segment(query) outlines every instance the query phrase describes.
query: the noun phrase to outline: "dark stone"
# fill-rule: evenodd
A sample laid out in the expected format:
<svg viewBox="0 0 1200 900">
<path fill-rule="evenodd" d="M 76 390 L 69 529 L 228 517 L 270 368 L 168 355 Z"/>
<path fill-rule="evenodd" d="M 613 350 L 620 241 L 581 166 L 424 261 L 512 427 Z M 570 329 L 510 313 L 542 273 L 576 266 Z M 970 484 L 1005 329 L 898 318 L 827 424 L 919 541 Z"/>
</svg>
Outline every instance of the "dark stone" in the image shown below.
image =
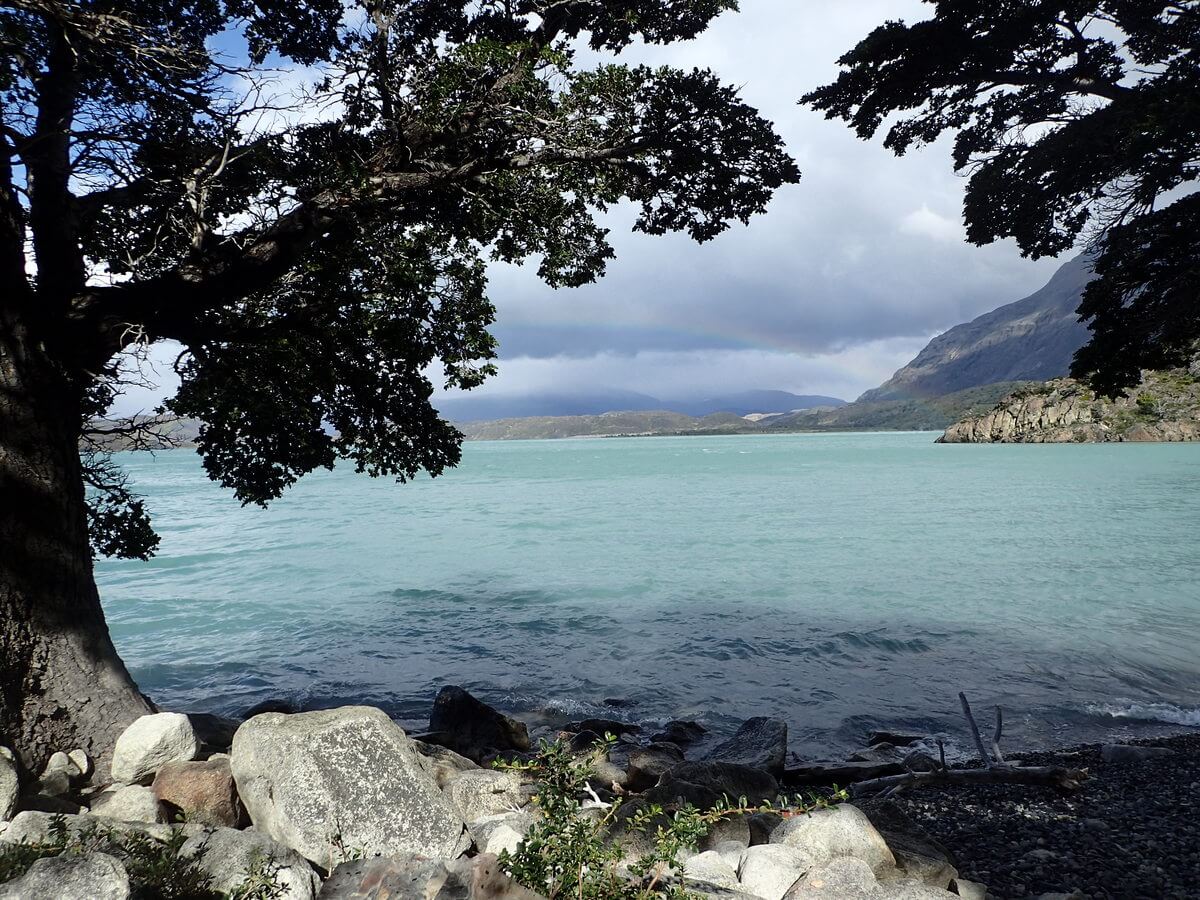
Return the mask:
<svg viewBox="0 0 1200 900">
<path fill-rule="evenodd" d="M 697 742 L 706 734 L 706 729 L 697 722 L 684 720 L 673 720 L 666 723 L 661 731 L 651 736 L 651 742 L 666 742 L 684 746 Z"/>
<path fill-rule="evenodd" d="M 894 746 L 909 746 L 925 738 L 920 735 L 909 735 L 884 731 L 873 731 L 868 734 L 867 743 L 867 747 L 873 747 L 878 744 L 885 743 Z"/>
<path fill-rule="evenodd" d="M 673 743 L 657 742 L 630 752 L 626 770 L 627 774 L 625 784 L 626 789 L 635 792 L 645 791 L 655 786 L 663 774 L 684 761 L 684 753 Z"/>
<path fill-rule="evenodd" d="M 31 794 L 20 798 L 19 809 L 55 814 L 73 815 L 86 811 L 82 805 L 67 797 L 42 794 Z"/>
<path fill-rule="evenodd" d="M 188 713 L 187 716 L 197 737 L 201 743 L 202 749 L 208 753 L 227 753 L 232 745 L 233 736 L 240 723 L 235 720 L 208 713 Z M 261 712 L 278 710 L 257 710 Z"/>
<path fill-rule="evenodd" d="M 602 718 L 590 718 L 581 721 L 569 723 L 563 727 L 563 731 L 574 733 L 580 733 L 590 731 L 602 736 L 608 733 L 618 737 L 625 734 L 635 734 L 641 732 L 641 726 Z"/>
<path fill-rule="evenodd" d="M 753 846 L 770 843 L 771 833 L 784 821 L 782 816 L 776 813 L 767 812 L 765 813 L 758 813 L 748 816 L 746 820 L 749 828 L 750 838 L 749 845 Z"/>
<path fill-rule="evenodd" d="M 829 786 L 836 785 L 843 787 L 862 781 L 899 774 L 905 771 L 904 766 L 897 762 L 880 763 L 876 762 L 850 762 L 839 765 L 813 765 L 786 769 L 782 774 L 779 782 L 788 787 Z"/>
<path fill-rule="evenodd" d="M 636 701 L 625 698 L 605 698 L 603 701 L 604 706 L 618 709 L 635 707 L 637 705 Z"/>
<path fill-rule="evenodd" d="M 603 738 L 593 730 L 585 730 L 571 735 L 568 744 L 568 745 L 573 752 L 585 752 L 590 750 L 597 744 L 602 742 Z"/>
<path fill-rule="evenodd" d="M 260 714 L 272 712 L 276 713 L 293 714 L 299 712 L 298 706 L 290 701 L 280 698 L 270 698 L 252 706 L 242 713 L 242 719 L 246 720 Z"/>
<path fill-rule="evenodd" d="M 643 794 L 647 801 L 667 805 L 681 798 L 701 808 L 710 808 L 723 797 L 736 804 L 742 796 L 751 804 L 760 804 L 774 799 L 778 793 L 778 784 L 775 778 L 763 770 L 738 764 L 715 761 L 683 762 L 663 774 L 658 784 Z"/>
<path fill-rule="evenodd" d="M 438 692 L 430 718 L 430 733 L 422 737 L 424 741 L 446 747 L 478 763 L 487 755 L 511 751 L 525 752 L 530 750 L 530 741 L 526 724 L 505 716 L 459 687 L 447 685 Z"/>
<path fill-rule="evenodd" d="M 781 720 L 765 717 L 756 717 L 745 721 L 732 738 L 720 744 L 707 754 L 707 759 L 739 764 L 765 770 L 774 774 L 782 774 L 787 754 L 787 724 Z"/>
</svg>

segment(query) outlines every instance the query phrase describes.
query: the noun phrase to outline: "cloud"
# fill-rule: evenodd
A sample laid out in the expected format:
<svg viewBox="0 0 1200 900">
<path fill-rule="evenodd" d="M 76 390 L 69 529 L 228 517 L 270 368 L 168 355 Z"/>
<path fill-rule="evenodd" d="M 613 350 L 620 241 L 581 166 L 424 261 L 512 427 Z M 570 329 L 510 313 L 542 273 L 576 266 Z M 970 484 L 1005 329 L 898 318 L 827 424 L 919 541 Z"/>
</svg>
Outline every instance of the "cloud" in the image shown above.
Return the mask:
<svg viewBox="0 0 1200 900">
<path fill-rule="evenodd" d="M 925 203 L 920 208 L 908 214 L 901 220 L 900 229 L 902 233 L 928 237 L 936 241 L 942 241 L 955 244 L 965 241 L 965 229 L 959 219 L 942 216 L 930 209 Z"/>
</svg>

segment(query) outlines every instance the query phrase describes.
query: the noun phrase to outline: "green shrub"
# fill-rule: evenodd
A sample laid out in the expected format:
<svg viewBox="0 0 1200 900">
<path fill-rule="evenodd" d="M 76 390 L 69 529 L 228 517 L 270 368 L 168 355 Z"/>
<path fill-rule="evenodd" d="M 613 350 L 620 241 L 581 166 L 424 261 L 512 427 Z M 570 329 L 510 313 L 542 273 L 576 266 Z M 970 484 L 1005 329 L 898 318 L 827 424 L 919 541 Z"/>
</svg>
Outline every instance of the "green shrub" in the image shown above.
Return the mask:
<svg viewBox="0 0 1200 900">
<path fill-rule="evenodd" d="M 181 829 L 174 829 L 168 839 L 163 841 L 137 831 L 121 832 L 90 822 L 72 835 L 64 818 L 58 816 L 51 821 L 49 841 L 39 843 L 0 843 L 0 884 L 22 876 L 38 859 L 66 854 L 84 855 L 95 852 L 105 853 L 120 860 L 129 874 L 132 900 L 277 900 L 283 896 L 284 889 L 277 879 L 278 866 L 261 856 L 254 858 L 244 883 L 228 894 L 214 890 L 210 876 L 199 864 L 205 849 L 196 854 L 182 855 L 181 850 L 188 837 Z"/>
<path fill-rule="evenodd" d="M 700 810 L 688 804 L 671 814 L 655 804 L 639 811 L 623 821 L 628 830 L 652 836 L 652 846 L 622 872 L 618 867 L 628 852 L 611 833 L 624 800 L 617 798 L 610 803 L 601 800 L 588 783 L 594 772 L 594 761 L 611 749 L 616 739 L 607 735 L 590 756 L 578 757 L 562 742 L 540 744 L 538 755 L 530 762 L 498 763 L 498 767 L 531 775 L 538 785 L 534 801 L 542 814 L 513 854 L 500 853 L 501 867 L 522 885 L 551 899 L 570 897 L 588 900 L 679 900 L 688 896 L 679 879 L 670 877 L 680 869 L 679 852 L 694 847 L 718 821 L 735 816 L 770 811 L 788 815 L 803 814 L 848 798 L 843 790 L 828 797 L 811 797 L 809 803 L 781 799 L 777 805 L 750 806 L 744 797 L 732 803 L 728 797 L 711 810 Z"/>
</svg>

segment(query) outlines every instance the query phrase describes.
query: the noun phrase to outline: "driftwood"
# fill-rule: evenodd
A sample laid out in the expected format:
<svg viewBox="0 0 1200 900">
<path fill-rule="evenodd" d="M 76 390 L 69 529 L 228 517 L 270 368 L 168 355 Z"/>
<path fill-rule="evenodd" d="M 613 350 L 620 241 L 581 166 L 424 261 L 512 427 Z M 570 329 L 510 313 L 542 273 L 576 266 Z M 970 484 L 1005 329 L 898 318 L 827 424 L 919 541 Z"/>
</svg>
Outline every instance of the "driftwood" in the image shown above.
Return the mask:
<svg viewBox="0 0 1200 900">
<path fill-rule="evenodd" d="M 1086 769 L 1078 769 L 1056 766 L 1028 767 L 1007 763 L 999 746 L 1003 731 L 1003 716 L 1000 706 L 995 707 L 995 727 L 990 750 L 985 745 L 965 694 L 960 692 L 959 697 L 964 715 L 983 764 L 981 768 L 951 769 L 946 764 L 943 742 L 938 740 L 939 756 L 938 767 L 933 771 L 923 772 L 911 771 L 853 783 L 847 788 L 853 797 L 890 795 L 906 788 L 937 785 L 1018 784 L 1049 787 L 1064 791 L 1077 791 L 1089 777 Z"/>
</svg>

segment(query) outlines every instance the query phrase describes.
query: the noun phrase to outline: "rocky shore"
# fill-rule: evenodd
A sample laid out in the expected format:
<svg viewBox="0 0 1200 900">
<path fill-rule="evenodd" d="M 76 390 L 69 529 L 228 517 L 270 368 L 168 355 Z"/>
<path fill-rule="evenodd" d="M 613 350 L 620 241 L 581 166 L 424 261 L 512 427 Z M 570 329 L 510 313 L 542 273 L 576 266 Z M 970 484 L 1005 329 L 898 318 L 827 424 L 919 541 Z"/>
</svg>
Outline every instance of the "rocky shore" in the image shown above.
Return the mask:
<svg viewBox="0 0 1200 900">
<path fill-rule="evenodd" d="M 353 707 L 302 713 L 260 711 L 241 722 L 163 712 L 133 722 L 100 768 L 76 750 L 54 754 L 39 777 L 19 776 L 12 754 L 0 752 L 0 900 L 112 900 L 157 895 L 144 879 L 184 876 L 192 891 L 178 897 L 293 900 L 465 900 L 531 900 L 540 894 L 510 877 L 512 855 L 543 819 L 544 789 L 520 769 L 497 770 L 493 761 L 533 759 L 529 729 L 457 688 L 439 692 L 426 733 L 409 735 L 377 708 Z M 878 778 L 950 777 L 921 735 L 864 734 L 864 751 L 842 765 L 803 766 L 788 760 L 786 722 L 760 717 L 747 720 L 731 738 L 713 745 L 696 722 L 671 721 L 652 731 L 611 718 L 570 722 L 554 736 L 592 771 L 580 815 L 616 812 L 604 833 L 632 874 L 648 839 L 636 821 L 670 823 L 669 812 L 685 803 L 706 810 L 728 799 L 741 805 L 779 804 L 720 818 L 694 849 L 683 850 L 650 881 L 652 891 L 676 890 L 732 900 L 822 898 L 930 900 L 958 897 L 1187 897 L 1200 885 L 1200 831 L 1193 814 L 1200 791 L 1200 734 L 1167 739 L 1154 748 L 1119 745 L 1016 757 L 1020 765 L 1088 772 L 1078 791 L 1010 784 L 924 785 L 887 797 L 866 782 Z M 850 787 L 850 800 L 792 815 L 796 795 L 829 797 L 834 783 Z M 605 753 L 594 749 L 605 734 L 613 737 Z"/>
<path fill-rule="evenodd" d="M 942 443 L 1081 443 L 1104 442 L 1175 442 L 1200 440 L 1200 357 L 1187 368 L 1144 372 L 1140 383 L 1120 398 L 1099 397 L 1077 380 L 1064 378 L 1020 389 L 1001 400 L 991 411 L 955 423 L 938 440 Z"/>
</svg>

